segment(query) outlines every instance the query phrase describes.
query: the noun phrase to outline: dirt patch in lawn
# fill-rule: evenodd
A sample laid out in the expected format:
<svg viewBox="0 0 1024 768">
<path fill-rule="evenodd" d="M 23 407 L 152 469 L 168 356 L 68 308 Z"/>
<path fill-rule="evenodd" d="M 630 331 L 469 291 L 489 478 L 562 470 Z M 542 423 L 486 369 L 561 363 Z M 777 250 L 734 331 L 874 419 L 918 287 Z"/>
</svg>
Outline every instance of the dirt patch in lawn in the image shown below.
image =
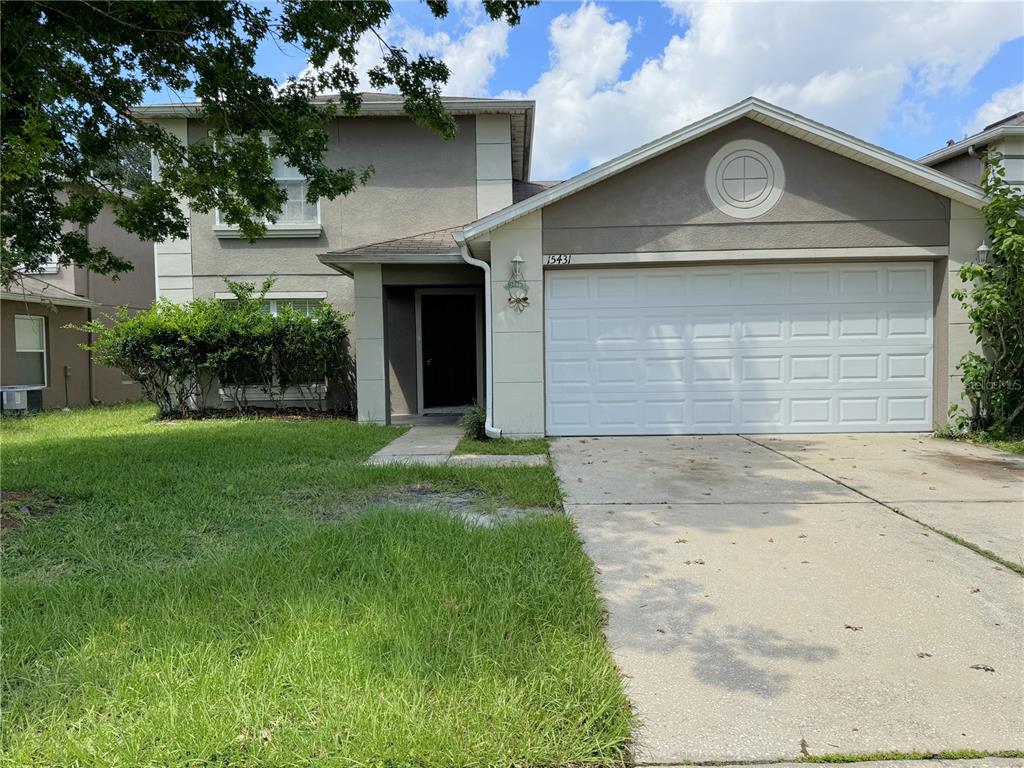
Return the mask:
<svg viewBox="0 0 1024 768">
<path fill-rule="evenodd" d="M 322 510 L 326 518 L 338 518 L 369 509 L 385 507 L 397 507 L 436 511 L 441 512 L 474 525 L 489 527 L 539 515 L 549 515 L 553 513 L 552 509 L 540 507 L 499 506 L 490 496 L 474 491 L 456 491 L 436 489 L 426 485 L 414 484 L 382 489 L 376 489 L 372 492 L 350 497 L 333 510 L 328 509 Z"/>
<path fill-rule="evenodd" d="M 52 515 L 60 510 L 60 499 L 43 493 L 31 491 L 0 491 L 0 529 L 7 530 L 14 528 L 32 518 Z"/>
</svg>

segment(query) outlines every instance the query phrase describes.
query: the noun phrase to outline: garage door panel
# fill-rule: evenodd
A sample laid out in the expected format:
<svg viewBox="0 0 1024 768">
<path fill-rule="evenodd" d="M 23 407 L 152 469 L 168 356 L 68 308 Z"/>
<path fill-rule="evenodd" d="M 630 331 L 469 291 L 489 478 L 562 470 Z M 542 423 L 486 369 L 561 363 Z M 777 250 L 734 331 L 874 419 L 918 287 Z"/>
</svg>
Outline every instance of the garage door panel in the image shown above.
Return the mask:
<svg viewBox="0 0 1024 768">
<path fill-rule="evenodd" d="M 637 434 L 913 430 L 930 429 L 932 386 L 932 299 L 931 264 L 793 265 L 782 267 L 596 269 L 546 272 L 546 371 L 549 433 L 555 434 Z"/>
<path fill-rule="evenodd" d="M 785 351 L 779 347 L 748 350 L 725 347 L 715 350 L 638 350 L 631 352 L 600 350 L 593 352 L 548 352 L 548 382 L 550 391 L 619 389 L 619 384 L 628 383 L 655 391 L 676 390 L 684 384 L 688 390 L 719 389 L 725 384 L 737 389 L 762 389 L 767 386 L 788 385 L 804 390 L 822 386 L 830 388 L 862 388 L 864 384 L 884 382 L 892 386 L 931 386 L 932 350 L 927 347 L 899 347 L 883 353 L 856 345 L 846 352 L 836 352 L 834 348 L 820 347 Z"/>
<path fill-rule="evenodd" d="M 840 339 L 847 343 L 863 342 L 869 345 L 880 340 L 890 340 L 894 343 L 930 343 L 932 338 L 931 302 L 855 303 L 807 308 L 779 305 L 742 309 L 732 311 L 676 308 L 604 308 L 598 317 L 593 309 L 553 307 L 546 311 L 548 349 L 654 348 L 681 349 L 704 347 L 757 348 L 775 343 L 782 346 L 815 345 Z"/>
<path fill-rule="evenodd" d="M 599 435 L 624 434 L 752 433 L 862 431 L 919 431 L 931 412 L 931 395 L 917 393 L 880 395 L 872 390 L 852 390 L 839 393 L 823 391 L 797 394 L 787 391 L 762 391 L 755 394 L 725 396 L 719 390 L 692 391 L 686 398 L 652 394 L 639 398 L 628 392 L 600 393 L 581 392 L 554 397 L 548 405 L 552 434 Z"/>
</svg>

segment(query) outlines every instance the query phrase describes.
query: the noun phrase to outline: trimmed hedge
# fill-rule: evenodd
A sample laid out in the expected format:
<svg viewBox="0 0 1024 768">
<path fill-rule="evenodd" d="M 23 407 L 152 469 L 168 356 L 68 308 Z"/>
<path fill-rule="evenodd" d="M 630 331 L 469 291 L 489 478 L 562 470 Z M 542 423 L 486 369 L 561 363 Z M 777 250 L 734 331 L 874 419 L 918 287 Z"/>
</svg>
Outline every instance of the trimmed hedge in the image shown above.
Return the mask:
<svg viewBox="0 0 1024 768">
<path fill-rule="evenodd" d="M 97 363 L 119 369 L 126 376 L 140 383 L 146 398 L 158 406 L 161 417 L 206 415 L 215 385 L 223 391 L 223 408 L 241 412 L 250 409 L 249 394 L 256 390 L 278 410 L 285 406 L 287 393 L 297 393 L 307 410 L 326 410 L 326 402 L 351 401 L 354 366 L 348 348 L 347 315 L 322 302 L 308 316 L 283 303 L 275 316 L 265 311 L 262 300 L 274 282 L 270 278 L 257 290 L 253 284 L 225 281 L 236 298 L 227 301 L 212 299 L 176 304 L 161 299 L 150 308 L 133 314 L 123 307 L 111 316 L 74 327 L 93 336 L 82 348 L 91 350 Z"/>
</svg>

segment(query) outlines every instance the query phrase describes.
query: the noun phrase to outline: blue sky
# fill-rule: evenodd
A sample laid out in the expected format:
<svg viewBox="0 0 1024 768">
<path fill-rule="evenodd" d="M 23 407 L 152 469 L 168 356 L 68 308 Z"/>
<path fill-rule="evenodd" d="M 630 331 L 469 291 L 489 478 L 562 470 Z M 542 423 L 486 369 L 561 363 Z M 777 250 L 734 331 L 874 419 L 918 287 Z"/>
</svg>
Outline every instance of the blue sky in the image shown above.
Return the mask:
<svg viewBox="0 0 1024 768">
<path fill-rule="evenodd" d="M 421 2 L 398 2 L 385 34 L 392 43 L 445 58 L 452 71 L 449 93 L 486 96 L 513 95 L 537 100 L 534 178 L 563 178 L 753 94 L 914 158 L 979 128 L 992 117 L 1024 108 L 1024 11 L 1019 3 L 743 3 L 621 2 L 577 3 L 548 1 L 524 11 L 522 24 L 511 30 L 489 21 L 474 2 L 454 2 L 448 19 L 436 21 Z M 278 79 L 301 73 L 307 64 L 303 51 L 267 43 L 260 49 L 259 70 Z M 359 67 L 372 67 L 376 53 L 367 44 Z"/>
</svg>

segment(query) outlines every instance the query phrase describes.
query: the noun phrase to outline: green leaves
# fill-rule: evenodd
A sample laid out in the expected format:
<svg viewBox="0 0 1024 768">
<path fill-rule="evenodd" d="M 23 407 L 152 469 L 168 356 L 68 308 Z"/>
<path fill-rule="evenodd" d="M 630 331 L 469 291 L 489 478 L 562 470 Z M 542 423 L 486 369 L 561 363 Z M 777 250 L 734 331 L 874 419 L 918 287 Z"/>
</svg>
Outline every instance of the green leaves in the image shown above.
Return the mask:
<svg viewBox="0 0 1024 768">
<path fill-rule="evenodd" d="M 971 322 L 969 327 L 983 353 L 968 352 L 960 361 L 965 396 L 972 407 L 969 414 L 958 406 L 951 407 L 951 415 L 958 430 L 987 431 L 997 435 L 1017 432 L 1024 428 L 1024 234 L 1019 222 L 1024 210 L 1024 193 L 1006 182 L 1001 153 L 990 151 L 986 154 L 982 185 L 989 198 L 983 209 L 991 250 L 985 263 L 964 263 L 958 273 L 965 286 L 954 291 L 953 298 L 961 301 Z"/>
<path fill-rule="evenodd" d="M 257 390 L 277 408 L 285 406 L 284 391 L 293 387 L 307 408 L 324 409 L 325 384 L 340 388 L 335 407 L 351 399 L 350 382 L 353 366 L 347 347 L 347 316 L 323 302 L 308 316 L 285 302 L 278 302 L 277 315 L 269 314 L 263 300 L 275 281 L 270 277 L 257 289 L 254 284 L 226 281 L 236 298 L 232 301 L 198 300 L 182 305 L 160 300 L 151 308 L 131 314 L 123 308 L 115 315 L 77 327 L 94 338 L 87 346 L 97 362 L 120 370 L 128 377 L 140 383 L 148 400 L 159 406 L 161 417 L 201 415 L 220 397 L 230 409 L 246 410 L 251 390 Z"/>
<path fill-rule="evenodd" d="M 374 88 L 399 90 L 406 111 L 416 123 L 450 139 L 457 127 L 441 101 L 440 87 L 449 78 L 446 64 L 429 56 L 413 56 L 388 44 L 381 32 L 392 13 L 391 3 L 378 1 L 286 0 L 274 11 L 239 0 L 210 0 L 203 3 L 90 0 L 74 3 L 35 1 L 5 3 L 0 26 L 0 120 L 4 128 L 0 152 L 0 226 L 5 234 L 0 251 L 0 283 L 10 284 L 20 271 L 34 272 L 55 253 L 63 265 L 76 264 L 107 275 L 129 270 L 130 264 L 65 232 L 84 229 L 105 205 L 111 206 L 120 227 L 155 242 L 183 236 L 189 224 L 178 200 L 199 213 L 216 209 L 248 239 L 259 238 L 287 199 L 271 173 L 271 159 L 282 156 L 308 180 L 308 202 L 349 194 L 370 178 L 372 167 L 335 168 L 326 162 L 327 125 L 337 114 L 357 115 L 361 104 L 356 58 L 358 42 L 367 34 L 379 38 L 384 62 L 369 75 Z M 188 148 L 160 126 L 140 119 L 133 110 L 150 90 L 194 95 L 200 102 Z M 280 84 L 254 71 L 258 47 L 267 41 L 300 47 L 314 67 L 312 74 Z M 518 24 L 520 11 L 536 0 L 486 0 L 483 7 L 492 19 Z M 161 179 L 147 182 L 150 152 L 160 160 Z M 438 18 L 448 14 L 447 2 L 435 0 L 427 5 Z"/>
</svg>

